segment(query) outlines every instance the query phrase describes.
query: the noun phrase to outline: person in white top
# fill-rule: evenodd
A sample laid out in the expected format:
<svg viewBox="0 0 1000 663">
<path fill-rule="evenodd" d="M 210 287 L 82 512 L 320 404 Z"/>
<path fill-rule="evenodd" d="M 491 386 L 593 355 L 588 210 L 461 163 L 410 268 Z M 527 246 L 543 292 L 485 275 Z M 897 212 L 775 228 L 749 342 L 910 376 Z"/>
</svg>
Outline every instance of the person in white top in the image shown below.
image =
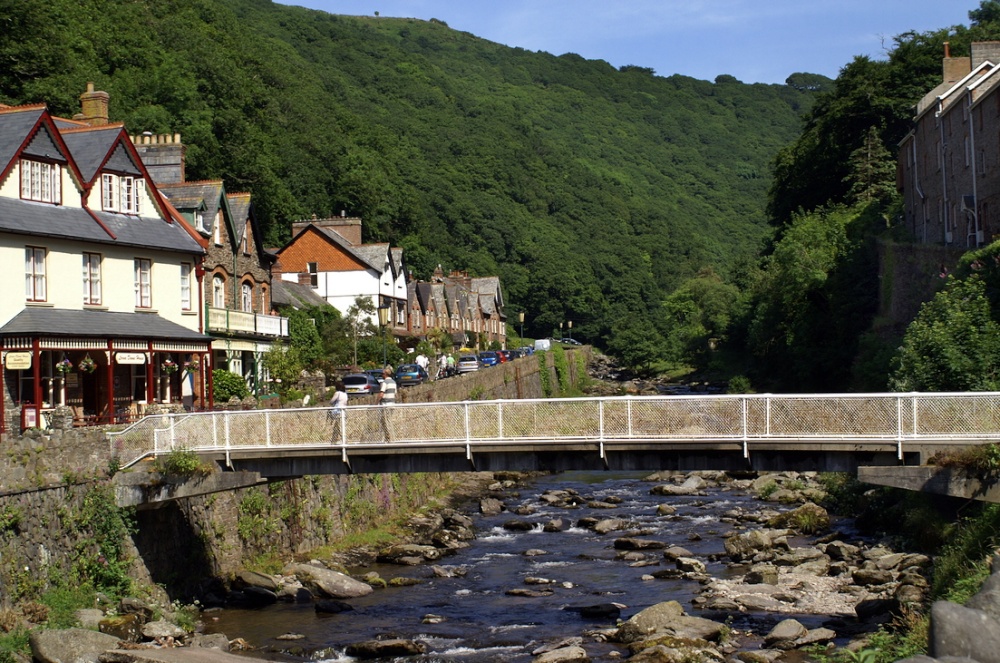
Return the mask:
<svg viewBox="0 0 1000 663">
<path fill-rule="evenodd" d="M 334 384 L 334 394 L 330 400 L 329 404 L 331 409 L 328 413 L 328 419 L 333 423 L 334 427 L 333 435 L 334 439 L 343 439 L 341 422 L 343 413 L 348 403 L 348 397 L 342 380 L 337 380 Z"/>
</svg>

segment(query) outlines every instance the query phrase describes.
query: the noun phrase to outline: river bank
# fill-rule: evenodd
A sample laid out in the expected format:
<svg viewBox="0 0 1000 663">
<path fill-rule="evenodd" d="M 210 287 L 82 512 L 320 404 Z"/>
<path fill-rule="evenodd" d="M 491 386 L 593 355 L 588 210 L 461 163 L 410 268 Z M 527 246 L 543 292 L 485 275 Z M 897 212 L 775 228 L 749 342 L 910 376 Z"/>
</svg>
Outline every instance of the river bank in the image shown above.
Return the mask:
<svg viewBox="0 0 1000 663">
<path fill-rule="evenodd" d="M 536 478 L 531 485 L 496 485 L 469 516 L 479 531 L 474 542 L 454 547 L 446 557 L 433 547 L 400 549 L 377 557 L 376 565 L 350 569 L 351 575 L 375 585 L 372 593 L 346 600 L 353 610 L 329 618 L 316 615 L 314 606 L 289 602 L 265 609 L 241 608 L 206 613 L 206 628 L 256 643 L 256 655 L 349 661 L 348 646 L 405 641 L 412 647 L 413 660 L 528 661 L 563 641 L 584 650 L 592 661 L 654 655 L 643 651 L 663 646 L 707 660 L 773 661 L 791 651 L 836 645 L 863 648 L 863 634 L 886 622 L 903 602 L 920 601 L 928 558 L 900 553 L 860 536 L 847 521 L 834 519 L 831 530 L 821 508 L 794 505 L 821 496 L 815 475 L 781 474 L 752 480 L 705 472 L 612 479 L 589 477 Z M 623 604 L 614 620 L 581 620 L 579 608 Z M 298 578 L 278 575 L 270 580 L 295 586 Z M 757 493 L 774 501 L 758 501 Z"/>
</svg>

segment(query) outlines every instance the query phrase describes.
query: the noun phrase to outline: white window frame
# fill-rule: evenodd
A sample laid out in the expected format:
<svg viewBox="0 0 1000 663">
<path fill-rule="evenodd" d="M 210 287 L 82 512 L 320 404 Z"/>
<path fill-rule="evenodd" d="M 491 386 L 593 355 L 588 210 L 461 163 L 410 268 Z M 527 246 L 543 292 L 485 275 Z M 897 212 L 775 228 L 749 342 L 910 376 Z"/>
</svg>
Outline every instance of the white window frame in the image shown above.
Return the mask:
<svg viewBox="0 0 1000 663">
<path fill-rule="evenodd" d="M 221 309 L 225 309 L 225 280 L 223 276 L 219 274 L 215 274 L 212 281 L 213 285 L 213 289 L 212 293 L 213 297 L 212 301 L 214 308 Z"/>
<path fill-rule="evenodd" d="M 253 287 L 251 283 L 245 280 L 241 285 L 241 311 L 246 312 L 253 312 Z"/>
<path fill-rule="evenodd" d="M 105 211 L 136 215 L 142 214 L 142 201 L 145 196 L 145 181 L 140 177 L 118 175 L 110 173 L 103 173 L 101 181 L 102 185 L 101 191 L 102 209 Z"/>
<path fill-rule="evenodd" d="M 138 309 L 147 309 L 152 308 L 151 278 L 152 262 L 150 259 L 134 258 L 134 273 L 135 307 Z"/>
<path fill-rule="evenodd" d="M 20 195 L 22 199 L 40 202 L 61 204 L 61 170 L 59 165 L 51 163 L 26 159 L 22 159 L 19 164 L 21 179 Z"/>
<path fill-rule="evenodd" d="M 318 287 L 318 263 L 314 262 L 308 262 L 307 265 L 307 270 L 310 276 L 310 286 L 316 288 L 314 287 Z"/>
<path fill-rule="evenodd" d="M 192 310 L 192 290 L 191 285 L 192 263 L 182 262 L 180 265 L 180 282 L 181 306 L 183 311 L 188 311 Z"/>
<path fill-rule="evenodd" d="M 101 254 L 89 252 L 83 252 L 82 257 L 83 285 L 83 303 L 86 305 L 102 305 L 102 291 L 101 270 L 102 258 Z"/>
<path fill-rule="evenodd" d="M 101 191 L 102 209 L 108 211 L 116 211 L 118 208 L 118 188 L 116 185 L 116 178 L 113 174 L 104 173 L 102 176 L 102 187 Z"/>
<path fill-rule="evenodd" d="M 26 301 L 33 302 L 47 302 L 46 265 L 47 250 L 45 248 L 28 246 L 25 250 L 25 291 Z"/>
</svg>

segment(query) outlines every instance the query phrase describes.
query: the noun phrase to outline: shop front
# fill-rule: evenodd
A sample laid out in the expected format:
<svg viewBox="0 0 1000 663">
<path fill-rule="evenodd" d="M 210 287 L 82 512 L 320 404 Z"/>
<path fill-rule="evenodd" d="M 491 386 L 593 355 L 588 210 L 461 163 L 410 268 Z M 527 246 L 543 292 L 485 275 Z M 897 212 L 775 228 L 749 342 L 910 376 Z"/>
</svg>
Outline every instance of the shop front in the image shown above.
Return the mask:
<svg viewBox="0 0 1000 663">
<path fill-rule="evenodd" d="M 15 428 L 48 427 L 52 413 L 58 408 L 70 408 L 75 426 L 127 423 L 141 417 L 151 404 L 174 404 L 189 410 L 211 408 L 210 361 L 210 338 L 153 315 L 79 311 L 48 311 L 41 316 L 20 314 L 0 329 L 0 383 L 4 387 L 0 405 L 0 426 L 5 430 Z M 76 329 L 81 334 L 65 335 L 52 332 L 61 328 Z M 58 319 L 59 326 L 31 329 L 54 319 Z M 14 422 L 9 411 L 20 408 L 20 422 Z"/>
</svg>

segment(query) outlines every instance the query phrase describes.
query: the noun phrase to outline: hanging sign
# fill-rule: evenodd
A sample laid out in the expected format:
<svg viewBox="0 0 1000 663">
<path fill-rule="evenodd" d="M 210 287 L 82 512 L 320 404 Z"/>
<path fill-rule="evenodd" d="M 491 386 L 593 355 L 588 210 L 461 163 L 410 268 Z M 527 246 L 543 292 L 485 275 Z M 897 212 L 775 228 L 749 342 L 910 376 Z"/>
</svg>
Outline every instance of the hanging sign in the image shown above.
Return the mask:
<svg viewBox="0 0 1000 663">
<path fill-rule="evenodd" d="M 26 370 L 31 368 L 32 364 L 32 356 L 30 352 L 7 352 L 4 358 L 4 365 L 7 370 Z"/>
<path fill-rule="evenodd" d="M 117 352 L 115 356 L 116 363 L 121 364 L 127 364 L 131 365 L 144 364 L 146 360 L 145 353 L 137 352 Z"/>
</svg>

